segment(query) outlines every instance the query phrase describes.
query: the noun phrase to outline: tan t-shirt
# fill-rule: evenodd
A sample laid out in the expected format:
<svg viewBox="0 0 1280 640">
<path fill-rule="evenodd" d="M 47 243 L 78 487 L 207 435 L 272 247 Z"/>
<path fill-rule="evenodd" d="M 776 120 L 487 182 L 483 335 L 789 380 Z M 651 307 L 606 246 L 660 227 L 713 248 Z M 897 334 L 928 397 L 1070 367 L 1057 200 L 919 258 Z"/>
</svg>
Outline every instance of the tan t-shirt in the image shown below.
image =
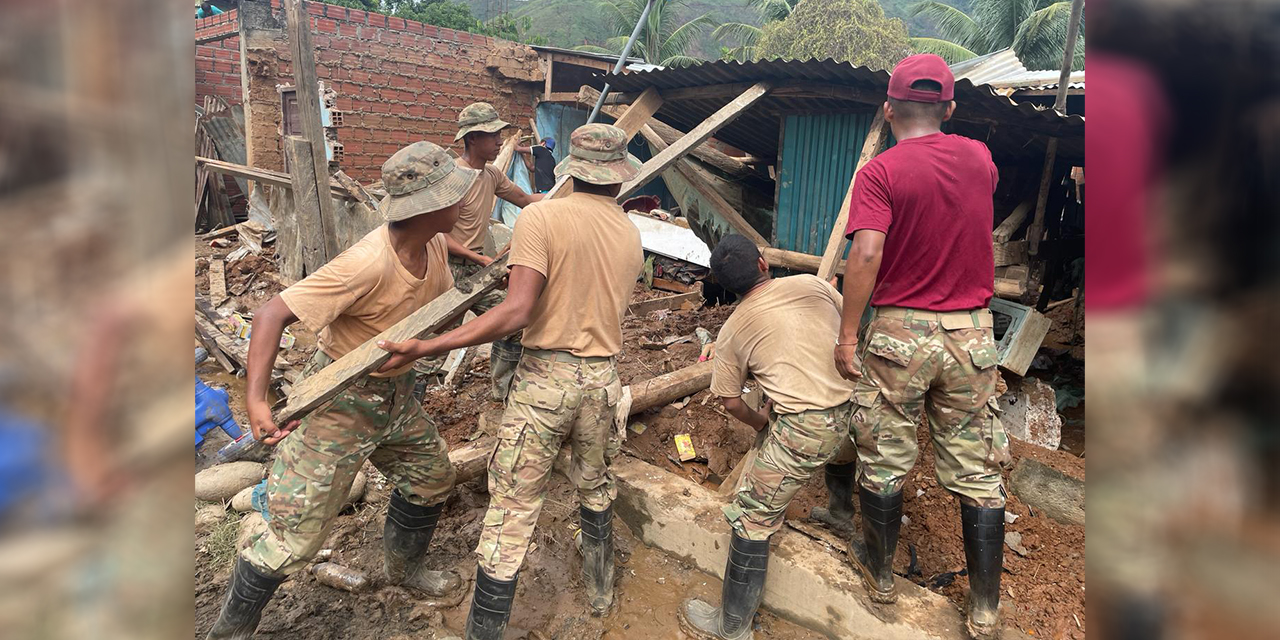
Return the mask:
<svg viewBox="0 0 1280 640">
<path fill-rule="evenodd" d="M 448 264 L 447 244 L 444 235 L 437 235 L 427 244 L 427 268 L 424 278 L 418 279 L 403 266 L 391 243 L 388 226 L 383 224 L 312 274 L 281 292 L 280 297 L 307 328 L 319 334 L 319 348 L 336 360 L 406 317 L 452 287 L 453 279 Z M 394 377 L 412 369 L 411 364 L 395 371 L 371 376 Z"/>
<path fill-rule="evenodd" d="M 520 193 L 520 188 L 492 164 L 486 164 L 469 191 L 461 201 L 460 211 L 458 220 L 450 233 L 458 242 L 469 249 L 478 252 L 482 249 L 488 230 L 488 222 L 493 212 L 497 196 L 508 201 Z"/>
<path fill-rule="evenodd" d="M 575 193 L 563 198 L 535 203 L 524 208 L 515 225 L 509 266 L 528 266 L 547 277 L 546 285 L 534 308 L 531 323 L 524 331 L 522 343 L 526 348 L 568 351 L 581 357 L 614 356 L 622 349 L 621 321 L 637 278 L 644 264 L 639 231 L 612 197 Z"/>
<path fill-rule="evenodd" d="M 774 404 L 776 413 L 787 414 L 834 407 L 850 400 L 854 384 L 842 378 L 835 367 L 833 352 L 839 333 L 842 297 L 830 284 L 813 275 L 797 275 L 773 280 L 761 290 L 742 301 L 721 328 L 716 344 L 711 387 L 712 394 L 722 397 L 739 397 L 748 375 L 754 378 Z"/>
</svg>

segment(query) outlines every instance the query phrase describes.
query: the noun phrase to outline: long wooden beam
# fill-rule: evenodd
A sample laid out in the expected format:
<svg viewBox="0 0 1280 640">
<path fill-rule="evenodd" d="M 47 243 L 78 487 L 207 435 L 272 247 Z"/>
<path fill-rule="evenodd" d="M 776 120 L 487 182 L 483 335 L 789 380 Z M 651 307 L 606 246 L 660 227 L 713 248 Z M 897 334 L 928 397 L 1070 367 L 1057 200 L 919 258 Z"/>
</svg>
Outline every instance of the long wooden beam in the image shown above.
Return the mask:
<svg viewBox="0 0 1280 640">
<path fill-rule="evenodd" d="M 872 158 L 883 150 L 887 144 L 889 136 L 889 126 L 885 119 L 883 106 L 876 113 L 871 124 L 847 191 L 829 238 L 817 275 L 827 281 L 836 274 L 836 267 L 843 254 L 847 240 L 845 236 L 852 196 L 858 173 Z"/>
<path fill-rule="evenodd" d="M 748 108 L 767 95 L 771 87 L 770 82 L 758 82 L 717 111 L 687 134 L 653 157 L 641 167 L 639 174 L 634 179 L 623 185 L 619 198 L 629 197 L 676 161 L 712 136 L 721 128 L 731 122 Z"/>
<path fill-rule="evenodd" d="M 469 279 L 455 284 L 454 288 L 439 296 L 407 317 L 316 373 L 298 382 L 282 408 L 275 412 L 275 420 L 281 425 L 298 418 L 331 399 L 359 378 L 374 371 L 390 358 L 390 354 L 377 346 L 378 341 L 383 340 L 396 342 L 422 337 L 440 329 L 489 291 L 499 285 L 506 273 L 507 255 L 503 255 Z"/>
<path fill-rule="evenodd" d="M 292 189 L 291 176 L 288 174 L 219 160 L 196 155 L 195 160 L 197 167 L 203 167 L 212 172 L 251 180 L 259 183 L 288 189 Z M 334 180 L 330 180 L 331 195 L 336 198 L 355 199 L 342 185 Z"/>
<path fill-rule="evenodd" d="M 316 193 L 323 193 L 330 176 L 324 127 L 322 122 L 319 89 L 314 50 L 312 43 L 310 18 L 305 5 L 305 0 L 283 0 L 288 38 L 292 56 L 292 69 L 303 136 L 311 146 L 311 157 Z M 340 253 L 343 249 L 335 231 L 335 212 L 331 198 L 317 197 L 316 220 L 308 219 L 312 212 L 301 209 L 301 204 L 295 193 L 295 206 L 299 208 L 299 224 L 301 230 L 313 225 L 318 226 L 323 242 L 322 250 L 326 261 Z M 308 233 L 302 232 L 301 236 L 306 237 Z"/>
<path fill-rule="evenodd" d="M 695 190 L 723 218 L 739 233 L 758 245 L 769 245 L 768 241 L 762 236 L 705 180 L 684 157 L 675 162 L 673 167 Z M 651 146 L 660 153 L 669 147 L 653 129 L 646 126 L 641 131 Z"/>
</svg>

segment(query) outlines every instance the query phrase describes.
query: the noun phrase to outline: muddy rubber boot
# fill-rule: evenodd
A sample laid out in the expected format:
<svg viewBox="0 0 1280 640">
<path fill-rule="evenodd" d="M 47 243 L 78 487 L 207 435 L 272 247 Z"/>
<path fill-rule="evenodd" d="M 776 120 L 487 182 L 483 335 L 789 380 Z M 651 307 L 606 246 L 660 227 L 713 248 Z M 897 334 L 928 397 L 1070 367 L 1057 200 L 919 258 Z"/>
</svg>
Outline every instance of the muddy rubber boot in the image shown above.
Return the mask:
<svg viewBox="0 0 1280 640">
<path fill-rule="evenodd" d="M 260 571 L 244 559 L 237 557 L 230 584 L 219 617 L 207 635 L 207 640 L 246 640 L 251 638 L 259 623 L 262 611 L 278 587 L 284 580 L 284 576 L 273 576 Z"/>
<path fill-rule="evenodd" d="M 432 506 L 420 506 L 408 502 L 396 489 L 391 495 L 384 527 L 384 569 L 389 583 L 415 589 L 435 598 L 445 598 L 459 593 L 463 583 L 455 573 L 427 570 L 421 564 L 443 509 L 443 503 Z"/>
<path fill-rule="evenodd" d="M 498 580 L 490 577 L 481 569 L 477 567 L 476 579 L 473 598 L 465 632 L 465 640 L 502 640 L 510 616 L 518 575 L 507 581 Z"/>
<path fill-rule="evenodd" d="M 615 567 L 613 536 L 613 514 L 611 506 L 600 513 L 580 505 L 581 547 L 583 559 L 583 579 L 589 603 L 596 615 L 603 615 L 607 613 L 613 602 L 614 571 Z"/>
<path fill-rule="evenodd" d="M 492 398 L 496 401 L 504 403 L 509 391 L 518 364 L 523 351 L 521 343 L 508 340 L 495 340 L 491 346 L 490 359 L 492 386 Z"/>
<path fill-rule="evenodd" d="M 971 636 L 979 640 L 987 640 L 997 638 L 999 634 L 999 619 L 998 612 L 1004 538 L 1004 508 L 992 509 L 961 504 L 963 538 L 970 588 L 967 606 L 966 626 Z"/>
<path fill-rule="evenodd" d="M 688 599 L 680 610 L 681 621 L 686 630 L 698 637 L 719 640 L 750 640 L 753 636 L 753 619 L 761 600 L 767 572 L 769 541 L 753 541 L 742 538 L 734 531 L 726 565 L 721 607 L 715 607 L 699 599 Z"/>
<path fill-rule="evenodd" d="M 838 465 L 828 464 L 824 466 L 824 478 L 829 497 L 829 507 L 814 507 L 811 512 L 811 518 L 827 525 L 842 536 L 851 537 L 855 532 L 856 528 L 853 522 L 855 512 L 852 499 L 856 462 Z"/>
<path fill-rule="evenodd" d="M 860 488 L 859 493 L 862 522 L 862 539 L 851 538 L 849 547 L 850 557 L 863 579 L 871 600 L 876 603 L 889 604 L 896 602 L 897 596 L 894 586 L 894 577 L 892 566 L 901 524 L 903 499 L 901 491 L 885 496 L 874 493 L 865 488 Z"/>
</svg>

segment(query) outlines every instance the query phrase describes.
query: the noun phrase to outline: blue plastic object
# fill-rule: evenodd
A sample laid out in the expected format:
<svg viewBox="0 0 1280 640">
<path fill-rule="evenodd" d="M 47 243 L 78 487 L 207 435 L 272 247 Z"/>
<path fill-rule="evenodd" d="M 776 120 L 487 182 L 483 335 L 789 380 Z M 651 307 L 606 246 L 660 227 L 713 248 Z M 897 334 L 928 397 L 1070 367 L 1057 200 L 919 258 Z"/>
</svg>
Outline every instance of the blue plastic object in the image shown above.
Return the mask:
<svg viewBox="0 0 1280 640">
<path fill-rule="evenodd" d="M 209 387 L 196 376 L 195 381 L 195 449 L 199 450 L 204 442 L 206 434 L 216 428 L 220 428 L 233 440 L 239 439 L 242 435 L 242 431 L 232 415 L 228 402 L 228 394 L 223 390 Z"/>
<path fill-rule="evenodd" d="M 43 464 L 48 437 L 42 428 L 13 414 L 0 410 L 0 517 L 24 498 L 39 490 L 50 476 Z"/>
</svg>

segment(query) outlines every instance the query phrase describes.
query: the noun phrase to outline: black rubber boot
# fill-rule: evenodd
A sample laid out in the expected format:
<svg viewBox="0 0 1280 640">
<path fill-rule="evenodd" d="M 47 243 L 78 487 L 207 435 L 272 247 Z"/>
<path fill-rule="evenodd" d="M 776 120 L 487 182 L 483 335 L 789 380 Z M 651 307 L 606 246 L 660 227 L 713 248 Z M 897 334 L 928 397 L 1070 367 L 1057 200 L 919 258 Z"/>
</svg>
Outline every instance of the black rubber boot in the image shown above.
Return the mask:
<svg viewBox="0 0 1280 640">
<path fill-rule="evenodd" d="M 208 640 L 243 640 L 251 638 L 259 623 L 262 611 L 278 587 L 285 580 L 284 576 L 273 576 L 262 572 L 242 558 L 237 558 L 225 600 L 219 617 L 207 635 Z"/>
<path fill-rule="evenodd" d="M 812 518 L 825 524 L 847 538 L 855 533 L 854 519 L 855 513 L 852 499 L 856 462 L 838 465 L 828 464 L 824 467 L 825 482 L 829 498 L 829 507 L 815 507 L 811 512 Z"/>
<path fill-rule="evenodd" d="M 490 577 L 481 569 L 477 567 L 476 581 L 472 603 L 465 631 L 465 640 L 502 640 L 510 615 L 516 587 L 518 575 L 507 582 Z"/>
<path fill-rule="evenodd" d="M 767 572 L 769 541 L 753 541 L 739 537 L 736 530 L 733 534 L 723 582 L 721 607 L 715 607 L 699 599 L 687 600 L 681 610 L 681 617 L 686 629 L 692 633 L 703 638 L 722 640 L 749 640 L 752 636 L 753 619 L 761 601 Z"/>
<path fill-rule="evenodd" d="M 432 597 L 443 598 L 456 594 L 461 595 L 462 579 L 453 573 L 429 570 L 422 567 L 422 562 L 443 508 L 443 503 L 432 506 L 421 506 L 408 502 L 397 490 L 392 492 L 384 528 L 384 569 L 389 583 L 409 587 L 423 592 Z"/>
<path fill-rule="evenodd" d="M 872 601 L 883 604 L 896 603 L 897 596 L 894 586 L 892 564 L 900 530 L 903 504 L 901 491 L 886 496 L 875 493 L 865 488 L 860 488 L 859 493 L 862 521 L 862 540 L 850 539 L 850 556 L 861 575 Z"/>
<path fill-rule="evenodd" d="M 613 536 L 613 515 L 611 506 L 600 513 L 580 505 L 580 521 L 582 533 L 583 577 L 589 603 L 596 614 L 601 615 L 607 613 L 613 602 L 614 571 L 615 567 Z"/>
<path fill-rule="evenodd" d="M 998 612 L 1004 538 L 1004 508 L 983 508 L 961 504 L 961 510 L 964 546 L 970 587 L 967 609 L 966 627 L 973 638 L 985 640 L 998 637 L 999 625 Z"/>
</svg>

